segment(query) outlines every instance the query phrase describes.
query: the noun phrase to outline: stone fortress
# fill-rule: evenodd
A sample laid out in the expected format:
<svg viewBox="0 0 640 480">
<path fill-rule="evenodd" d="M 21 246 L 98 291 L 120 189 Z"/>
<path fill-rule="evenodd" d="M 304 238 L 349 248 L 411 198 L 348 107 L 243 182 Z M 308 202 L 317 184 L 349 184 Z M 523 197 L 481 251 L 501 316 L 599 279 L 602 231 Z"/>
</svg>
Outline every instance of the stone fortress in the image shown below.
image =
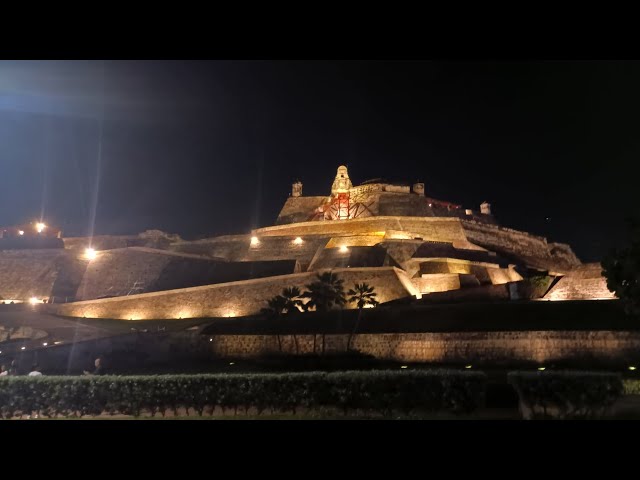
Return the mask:
<svg viewBox="0 0 640 480">
<path fill-rule="evenodd" d="M 304 288 L 318 272 L 331 270 L 344 280 L 347 288 L 360 281 L 375 286 L 379 301 L 450 302 L 524 299 L 556 300 L 612 298 L 598 264 L 582 264 L 568 245 L 548 242 L 546 238 L 500 226 L 486 201 L 476 210 L 428 197 L 424 184 L 398 185 L 376 179 L 354 186 L 344 165 L 339 167 L 328 196 L 303 196 L 303 183 L 296 182 L 274 225 L 256 229 L 248 234 L 222 236 L 190 242 L 155 230 L 135 236 L 98 236 L 91 238 L 63 238 L 59 231 L 44 243 L 35 235 L 25 235 L 23 227 L 8 228 L 0 232 L 0 302 L 45 301 L 60 315 L 91 318 L 144 319 L 245 316 L 258 313 L 268 299 L 290 285 Z"/>
</svg>

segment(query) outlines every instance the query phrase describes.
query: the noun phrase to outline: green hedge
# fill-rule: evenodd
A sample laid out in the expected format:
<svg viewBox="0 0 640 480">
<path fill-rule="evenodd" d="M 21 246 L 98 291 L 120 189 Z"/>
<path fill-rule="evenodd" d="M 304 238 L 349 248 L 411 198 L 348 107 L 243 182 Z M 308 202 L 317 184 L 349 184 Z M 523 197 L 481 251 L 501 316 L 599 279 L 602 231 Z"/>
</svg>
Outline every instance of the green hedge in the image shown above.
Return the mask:
<svg viewBox="0 0 640 480">
<path fill-rule="evenodd" d="M 480 372 L 436 370 L 432 371 L 352 371 L 336 373 L 317 372 L 280 374 L 226 374 L 82 377 L 5 377 L 0 380 L 0 415 L 5 418 L 37 413 L 45 417 L 58 416 L 72 417 L 81 415 L 120 414 L 139 416 L 144 412 L 164 415 L 182 408 L 189 414 L 201 415 L 212 412 L 215 407 L 235 411 L 256 408 L 259 414 L 266 411 L 291 411 L 295 413 L 297 409 L 336 408 L 346 412 L 360 410 L 388 415 L 395 411 L 406 413 L 439 411 L 468 414 L 483 404 L 487 377 Z"/>
<path fill-rule="evenodd" d="M 514 387 L 518 394 L 523 417 L 527 419 L 574 418 L 601 418 L 624 391 L 620 374 L 593 372 L 581 372 L 577 371 L 565 372 L 557 372 L 509 372 L 508 377 L 509 383 Z"/>
</svg>

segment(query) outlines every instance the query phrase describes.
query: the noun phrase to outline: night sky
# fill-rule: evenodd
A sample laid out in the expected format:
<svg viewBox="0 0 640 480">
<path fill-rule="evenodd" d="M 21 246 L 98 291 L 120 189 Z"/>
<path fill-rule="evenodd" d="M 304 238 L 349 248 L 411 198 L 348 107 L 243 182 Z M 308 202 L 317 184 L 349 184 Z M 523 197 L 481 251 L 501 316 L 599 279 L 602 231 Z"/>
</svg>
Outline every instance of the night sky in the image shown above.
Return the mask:
<svg viewBox="0 0 640 480">
<path fill-rule="evenodd" d="M 347 165 L 354 184 L 373 178 L 407 182 L 424 181 L 427 195 L 478 210 L 480 202 L 489 201 L 500 224 L 571 244 L 582 261 L 594 261 L 625 238 L 625 217 L 638 211 L 640 194 L 632 168 L 640 157 L 640 62 L 441 62 L 152 61 L 28 62 L 0 61 L 0 225 L 12 225 L 41 217 L 62 228 L 67 236 L 88 234 L 127 234 L 155 228 L 193 238 L 226 233 L 247 233 L 251 228 L 273 224 L 294 180 L 302 180 L 305 195 L 327 195 L 339 164 Z"/>
</svg>

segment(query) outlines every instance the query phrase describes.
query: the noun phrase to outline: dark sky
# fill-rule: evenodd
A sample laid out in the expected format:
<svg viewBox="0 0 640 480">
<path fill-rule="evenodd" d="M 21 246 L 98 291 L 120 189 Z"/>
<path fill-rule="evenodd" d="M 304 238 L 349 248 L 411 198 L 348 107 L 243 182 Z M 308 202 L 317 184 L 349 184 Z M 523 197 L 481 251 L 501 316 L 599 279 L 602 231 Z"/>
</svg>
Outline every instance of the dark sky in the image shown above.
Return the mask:
<svg viewBox="0 0 640 480">
<path fill-rule="evenodd" d="M 295 179 L 303 181 L 305 195 L 328 195 L 337 165 L 347 164 L 354 184 L 375 177 L 426 184 L 427 195 L 477 208 L 484 199 L 492 203 L 494 214 L 503 225 L 547 236 L 550 240 L 570 243 L 582 260 L 594 260 L 624 239 L 624 217 L 638 210 L 640 195 L 633 167 L 640 156 L 640 62 L 441 62 L 148 61 L 28 62 L 0 61 L 0 225 L 11 225 L 40 217 L 63 228 L 66 235 L 94 233 L 135 233 L 152 227 L 191 237 L 225 233 L 245 233 L 254 227 L 272 224 Z"/>
</svg>

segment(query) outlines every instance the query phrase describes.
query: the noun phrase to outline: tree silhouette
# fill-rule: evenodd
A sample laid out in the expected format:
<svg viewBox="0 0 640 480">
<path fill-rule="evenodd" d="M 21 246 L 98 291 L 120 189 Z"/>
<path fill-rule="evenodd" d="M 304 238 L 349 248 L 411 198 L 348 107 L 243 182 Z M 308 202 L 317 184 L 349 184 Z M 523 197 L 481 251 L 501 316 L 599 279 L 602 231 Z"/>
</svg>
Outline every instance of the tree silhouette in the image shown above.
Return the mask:
<svg viewBox="0 0 640 480">
<path fill-rule="evenodd" d="M 289 287 L 283 289 L 282 294 L 283 299 L 284 297 L 284 310 L 286 315 L 297 313 L 304 311 L 305 305 L 302 299 L 300 289 L 297 287 Z M 296 333 L 292 334 L 294 341 L 296 352 L 299 353 L 299 345 Z"/>
<path fill-rule="evenodd" d="M 307 290 L 301 296 L 308 299 L 306 306 L 308 308 L 314 308 L 319 312 L 327 312 L 333 308 L 345 306 L 346 300 L 343 284 L 344 280 L 339 278 L 331 272 L 327 272 L 317 275 L 316 280 L 312 283 L 306 286 Z M 325 335 L 323 332 L 322 337 L 322 352 L 324 355 L 325 349 Z M 314 336 L 314 353 L 315 351 L 315 334 Z"/>
<path fill-rule="evenodd" d="M 607 287 L 611 291 L 624 302 L 626 312 L 629 314 L 640 315 L 640 223 L 636 220 L 629 221 L 631 241 L 629 246 L 625 248 L 612 250 L 602 261 L 603 273 L 607 280 Z"/>
<path fill-rule="evenodd" d="M 288 287 L 283 289 L 282 294 L 275 296 L 267 301 L 267 307 L 261 309 L 261 313 L 276 323 L 276 335 L 280 352 L 282 352 L 282 342 L 279 330 L 281 325 L 280 322 L 285 315 L 289 315 L 293 313 L 298 313 L 304 309 L 304 303 L 301 299 L 301 293 L 299 287 Z M 299 348 L 297 336 L 293 334 L 294 342 L 297 354 L 299 352 Z"/>
<path fill-rule="evenodd" d="M 316 311 L 325 312 L 330 310 L 335 307 L 342 307 L 346 302 L 343 284 L 344 280 L 340 279 L 330 271 L 317 275 L 316 281 L 306 286 L 307 290 L 302 295 L 303 298 L 308 298 L 307 308 L 314 307 Z"/>
<path fill-rule="evenodd" d="M 353 289 L 350 289 L 347 293 L 349 296 L 348 301 L 351 303 L 356 303 L 358 310 L 358 314 L 355 326 L 349 335 L 347 345 L 347 350 L 350 351 L 353 337 L 355 335 L 361 319 L 363 309 L 367 306 L 371 305 L 373 307 L 377 306 L 380 303 L 374 298 L 378 295 L 374 291 L 374 287 L 364 283 L 356 283 Z"/>
<path fill-rule="evenodd" d="M 279 351 L 282 352 L 282 343 L 279 329 L 280 325 L 280 321 L 285 311 L 287 301 L 286 298 L 281 295 L 277 295 L 267 301 L 267 307 L 261 309 L 261 313 L 269 319 L 274 321 L 275 325 L 277 342 L 278 342 Z"/>
</svg>

